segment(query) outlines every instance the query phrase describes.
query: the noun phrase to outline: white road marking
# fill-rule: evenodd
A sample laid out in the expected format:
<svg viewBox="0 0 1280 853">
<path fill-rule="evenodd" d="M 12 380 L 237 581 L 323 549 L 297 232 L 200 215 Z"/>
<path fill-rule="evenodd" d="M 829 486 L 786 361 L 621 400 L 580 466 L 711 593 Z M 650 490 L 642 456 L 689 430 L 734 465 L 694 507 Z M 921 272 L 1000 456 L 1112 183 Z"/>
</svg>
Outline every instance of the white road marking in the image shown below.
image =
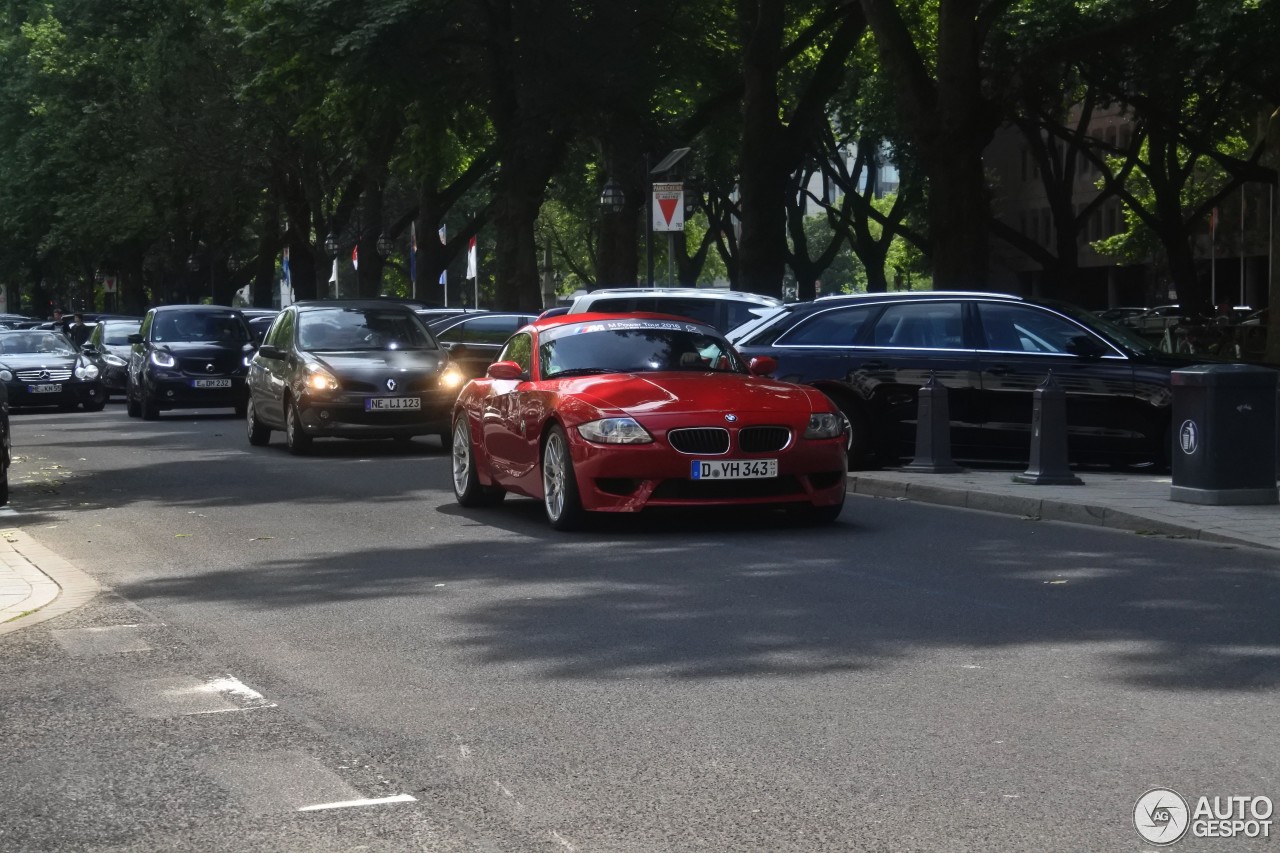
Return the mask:
<svg viewBox="0 0 1280 853">
<path fill-rule="evenodd" d="M 577 848 L 557 832 L 553 830 L 550 834 L 550 838 L 570 853 L 576 853 Z"/>
<path fill-rule="evenodd" d="M 401 794 L 393 796 L 382 798 L 352 800 L 299 807 L 296 811 L 305 812 L 332 809 L 359 807 L 391 803 L 413 802 L 417 799 L 409 794 Z"/>
</svg>

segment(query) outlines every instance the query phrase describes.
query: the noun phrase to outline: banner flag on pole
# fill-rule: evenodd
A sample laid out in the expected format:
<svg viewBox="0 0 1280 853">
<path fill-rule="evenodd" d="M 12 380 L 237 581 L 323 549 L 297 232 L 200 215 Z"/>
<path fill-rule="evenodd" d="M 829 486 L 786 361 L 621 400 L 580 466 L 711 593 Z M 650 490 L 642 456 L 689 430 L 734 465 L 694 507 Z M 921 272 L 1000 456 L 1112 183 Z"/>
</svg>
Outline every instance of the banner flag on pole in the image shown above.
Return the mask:
<svg viewBox="0 0 1280 853">
<path fill-rule="evenodd" d="M 439 239 L 442 244 L 447 244 L 447 225 L 442 224 L 439 229 Z M 447 267 L 441 271 L 439 283 L 443 286 L 447 285 Z"/>
<path fill-rule="evenodd" d="M 412 284 L 416 284 L 417 248 L 416 233 L 416 222 L 411 222 L 411 234 L 409 260 L 409 275 Z"/>
<path fill-rule="evenodd" d="M 477 276 L 477 240 L 475 236 L 470 239 L 467 260 L 466 279 L 475 279 Z"/>
<path fill-rule="evenodd" d="M 336 284 L 338 281 L 338 262 L 336 256 L 333 261 L 332 270 L 329 282 Z"/>
<path fill-rule="evenodd" d="M 353 246 L 352 255 L 352 261 L 353 269 L 358 269 L 358 245 Z"/>
<path fill-rule="evenodd" d="M 286 245 L 282 251 L 282 272 L 284 284 L 291 288 L 292 284 L 291 279 L 290 256 L 290 248 Z"/>
</svg>

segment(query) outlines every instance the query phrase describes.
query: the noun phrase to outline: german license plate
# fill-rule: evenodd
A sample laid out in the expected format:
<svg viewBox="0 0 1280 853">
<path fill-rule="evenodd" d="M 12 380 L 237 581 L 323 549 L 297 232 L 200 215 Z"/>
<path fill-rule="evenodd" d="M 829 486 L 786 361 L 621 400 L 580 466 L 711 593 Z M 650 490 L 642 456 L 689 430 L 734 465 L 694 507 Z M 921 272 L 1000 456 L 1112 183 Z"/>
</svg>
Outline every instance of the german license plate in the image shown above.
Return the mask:
<svg viewBox="0 0 1280 853">
<path fill-rule="evenodd" d="M 695 480 L 710 479 L 745 479 L 770 478 L 778 476 L 778 462 L 775 458 L 763 460 L 738 460 L 692 461 L 691 478 Z"/>
<path fill-rule="evenodd" d="M 421 399 L 417 397 L 380 397 L 365 399 L 365 411 L 404 410 L 421 410 Z"/>
<path fill-rule="evenodd" d="M 225 379 L 198 379 L 192 380 L 193 388 L 230 388 L 232 385 L 232 380 L 223 378 Z"/>
<path fill-rule="evenodd" d="M 27 386 L 28 393 L 57 393 L 61 392 L 62 388 L 61 384 L 38 384 Z"/>
</svg>

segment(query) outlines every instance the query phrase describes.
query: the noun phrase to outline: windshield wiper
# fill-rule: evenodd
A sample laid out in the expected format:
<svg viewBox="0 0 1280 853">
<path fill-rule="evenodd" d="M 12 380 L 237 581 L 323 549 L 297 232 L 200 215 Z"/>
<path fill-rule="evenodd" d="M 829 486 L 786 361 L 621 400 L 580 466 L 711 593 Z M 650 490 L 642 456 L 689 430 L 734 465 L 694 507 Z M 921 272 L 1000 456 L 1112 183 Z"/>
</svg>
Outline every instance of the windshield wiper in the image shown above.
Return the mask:
<svg viewBox="0 0 1280 853">
<path fill-rule="evenodd" d="M 548 374 L 545 378 L 550 379 L 574 376 L 605 374 L 618 372 L 612 369 L 589 367 L 582 367 L 580 368 L 572 368 L 558 371 L 552 374 Z"/>
</svg>

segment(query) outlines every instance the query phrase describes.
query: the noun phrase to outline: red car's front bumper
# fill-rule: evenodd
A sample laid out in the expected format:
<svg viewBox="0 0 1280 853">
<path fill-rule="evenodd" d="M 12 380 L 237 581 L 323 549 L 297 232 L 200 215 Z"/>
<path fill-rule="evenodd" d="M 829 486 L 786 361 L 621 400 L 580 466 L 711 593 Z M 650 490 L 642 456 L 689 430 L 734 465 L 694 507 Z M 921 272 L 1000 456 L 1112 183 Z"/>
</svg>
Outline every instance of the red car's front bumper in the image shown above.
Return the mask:
<svg viewBox="0 0 1280 853">
<path fill-rule="evenodd" d="M 583 508 L 590 511 L 633 512 L 654 507 L 803 504 L 818 506 L 838 505 L 843 501 L 846 484 L 847 460 L 844 435 L 834 439 L 812 440 L 794 437 L 788 446 L 774 453 L 702 455 L 677 452 L 659 435 L 651 445 L 604 445 L 589 443 L 572 428 L 569 432 L 573 462 Z M 777 459 L 778 476 L 763 478 L 694 480 L 691 475 L 693 461 Z"/>
</svg>

